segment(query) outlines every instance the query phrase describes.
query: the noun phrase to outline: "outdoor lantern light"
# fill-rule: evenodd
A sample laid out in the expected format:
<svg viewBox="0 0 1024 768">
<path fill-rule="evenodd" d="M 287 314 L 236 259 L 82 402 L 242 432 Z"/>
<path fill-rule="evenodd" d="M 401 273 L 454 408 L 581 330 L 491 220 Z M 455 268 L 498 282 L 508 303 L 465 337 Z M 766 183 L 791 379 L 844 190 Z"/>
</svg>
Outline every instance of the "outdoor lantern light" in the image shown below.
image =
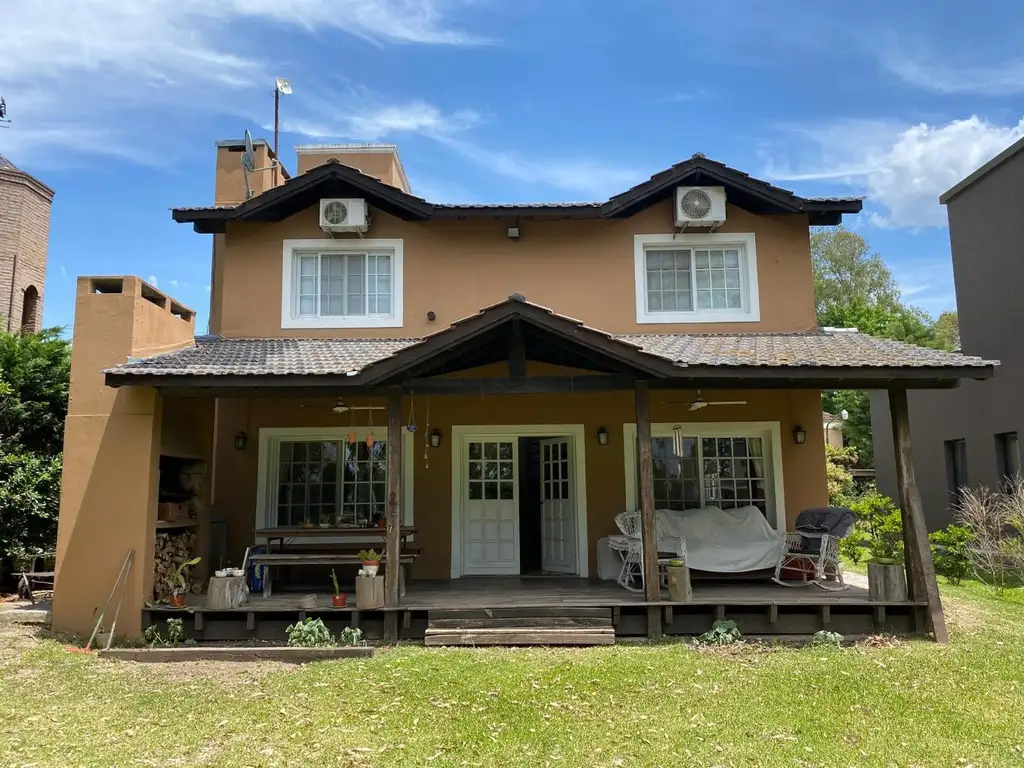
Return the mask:
<svg viewBox="0 0 1024 768">
<path fill-rule="evenodd" d="M 234 445 L 236 450 L 241 451 L 245 450 L 247 443 L 247 434 L 243 431 L 237 433 L 234 439 Z"/>
<path fill-rule="evenodd" d="M 604 446 L 608 444 L 608 439 L 609 435 L 607 429 L 603 426 L 598 429 L 597 436 L 598 441 L 599 445 Z"/>
<path fill-rule="evenodd" d="M 440 446 L 442 437 L 441 431 L 439 429 L 435 429 L 430 432 L 429 437 L 430 446 L 433 448 L 437 448 Z"/>
<path fill-rule="evenodd" d="M 803 444 L 806 442 L 807 432 L 802 426 L 796 425 L 793 430 L 793 439 L 796 444 Z"/>
</svg>

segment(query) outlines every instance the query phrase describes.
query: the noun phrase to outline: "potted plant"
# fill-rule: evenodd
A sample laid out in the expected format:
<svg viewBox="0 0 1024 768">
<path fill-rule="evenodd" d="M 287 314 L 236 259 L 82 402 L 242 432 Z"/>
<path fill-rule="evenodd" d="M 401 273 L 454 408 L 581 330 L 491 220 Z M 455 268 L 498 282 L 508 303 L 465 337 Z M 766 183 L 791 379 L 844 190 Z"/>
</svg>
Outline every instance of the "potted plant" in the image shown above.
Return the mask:
<svg viewBox="0 0 1024 768">
<path fill-rule="evenodd" d="M 181 594 L 189 588 L 186 576 L 188 569 L 200 562 L 201 557 L 196 557 L 182 562 L 172 573 L 169 579 L 169 585 L 172 593 L 168 599 L 169 606 L 177 608 L 183 608 L 185 604 L 184 594 Z"/>
<path fill-rule="evenodd" d="M 346 607 L 346 595 L 341 593 L 338 581 L 334 569 L 331 572 L 331 577 L 333 585 L 334 593 L 332 597 L 332 607 L 337 608 L 342 608 Z"/>
<path fill-rule="evenodd" d="M 371 548 L 370 550 L 362 550 L 357 554 L 360 560 L 363 568 L 366 572 L 366 576 L 377 576 L 379 568 L 381 555 Z"/>
</svg>

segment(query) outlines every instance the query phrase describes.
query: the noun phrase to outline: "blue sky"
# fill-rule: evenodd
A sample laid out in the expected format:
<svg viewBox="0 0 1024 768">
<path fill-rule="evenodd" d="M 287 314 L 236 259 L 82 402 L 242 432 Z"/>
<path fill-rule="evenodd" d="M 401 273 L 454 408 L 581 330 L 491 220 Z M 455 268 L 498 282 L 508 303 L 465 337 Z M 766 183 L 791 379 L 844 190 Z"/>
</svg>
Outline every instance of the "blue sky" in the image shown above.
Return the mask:
<svg viewBox="0 0 1024 768">
<path fill-rule="evenodd" d="M 75 275 L 138 273 L 198 310 L 204 328 L 208 301 L 210 239 L 170 220 L 171 207 L 212 202 L 215 140 L 240 136 L 245 128 L 270 137 L 274 75 L 290 77 L 295 93 L 283 99 L 282 157 L 294 168 L 294 144 L 348 141 L 397 142 L 414 192 L 438 202 L 585 200 L 606 198 L 697 151 L 803 194 L 866 194 L 866 213 L 849 221 L 890 264 L 908 300 L 935 314 L 954 305 L 945 214 L 937 195 L 1023 134 L 1024 57 L 1019 44 L 1024 4 L 995 0 L 960 2 L 683 2 L 679 0 L 282 0 L 49 0 L 45 2 L 0 1 L 0 88 L 13 123 L 0 132 L 0 152 L 55 188 L 44 322 L 71 326 Z"/>
</svg>

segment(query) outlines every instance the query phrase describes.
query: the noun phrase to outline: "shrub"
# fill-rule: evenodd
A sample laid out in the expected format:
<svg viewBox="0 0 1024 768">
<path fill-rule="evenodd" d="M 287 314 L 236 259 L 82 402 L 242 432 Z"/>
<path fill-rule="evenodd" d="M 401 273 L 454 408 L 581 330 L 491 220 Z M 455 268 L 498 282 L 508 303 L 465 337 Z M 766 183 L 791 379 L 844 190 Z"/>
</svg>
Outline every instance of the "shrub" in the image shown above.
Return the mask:
<svg viewBox="0 0 1024 768">
<path fill-rule="evenodd" d="M 845 637 L 841 633 L 824 630 L 820 630 L 813 635 L 810 644 L 813 646 L 830 646 L 841 647 Z"/>
<path fill-rule="evenodd" d="M 338 636 L 338 644 L 342 646 L 364 646 L 366 643 L 361 629 L 353 627 L 345 627 Z"/>
<path fill-rule="evenodd" d="M 866 534 L 869 551 L 874 559 L 890 559 L 899 562 L 903 559 L 902 516 L 892 499 L 879 493 L 874 489 L 853 501 L 851 508 L 857 517 L 862 536 Z"/>
<path fill-rule="evenodd" d="M 728 645 L 737 642 L 741 639 L 741 633 L 735 621 L 729 620 L 716 620 L 709 631 L 704 633 L 697 637 L 696 641 L 701 644 L 714 645 Z"/>
<path fill-rule="evenodd" d="M 853 476 L 849 469 L 856 460 L 856 454 L 850 448 L 838 448 L 826 444 L 826 472 L 829 500 L 830 504 L 836 506 L 846 506 L 853 493 L 854 487 Z"/>
<path fill-rule="evenodd" d="M 330 647 L 336 644 L 334 638 L 321 619 L 306 618 L 304 621 L 288 626 L 286 630 L 288 637 L 288 645 L 296 647 Z"/>
<path fill-rule="evenodd" d="M 966 546 L 966 552 L 971 568 L 978 579 L 1000 591 L 1020 581 L 1024 575 L 1024 481 L 1018 476 L 1001 492 L 994 492 L 984 487 L 962 490 L 955 508 L 955 521 L 969 531 L 973 538 Z"/>
<path fill-rule="evenodd" d="M 968 548 L 976 538 L 969 528 L 956 524 L 952 524 L 943 529 L 932 533 L 929 537 L 935 570 L 938 575 L 943 576 L 950 584 L 959 584 L 971 571 L 971 561 Z"/>
</svg>

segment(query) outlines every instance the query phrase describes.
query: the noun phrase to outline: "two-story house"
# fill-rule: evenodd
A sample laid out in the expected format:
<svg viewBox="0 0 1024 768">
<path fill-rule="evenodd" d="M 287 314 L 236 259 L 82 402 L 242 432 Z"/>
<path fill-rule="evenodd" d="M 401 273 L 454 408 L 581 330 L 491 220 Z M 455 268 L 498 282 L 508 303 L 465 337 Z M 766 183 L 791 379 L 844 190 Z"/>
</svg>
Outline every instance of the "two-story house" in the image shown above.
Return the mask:
<svg viewBox="0 0 1024 768">
<path fill-rule="evenodd" d="M 757 508 L 770 528 L 784 532 L 802 509 L 827 505 L 820 389 L 891 388 L 896 414 L 908 388 L 952 387 L 961 379 L 991 376 L 991 362 L 815 326 L 809 226 L 832 226 L 862 209 L 859 198 L 803 198 L 698 154 L 603 202 L 437 205 L 412 194 L 396 150 L 388 144 L 299 147 L 297 174 L 245 173 L 241 141 L 217 145 L 215 205 L 174 210 L 173 218 L 212 238 L 210 334 L 194 338 L 194 312 L 132 276 L 79 278 L 53 625 L 83 630 L 112 584 L 127 550 L 135 550 L 126 632 L 140 631 L 140 609 L 154 588 L 154 532 L 193 531 L 202 575 L 228 561 L 238 565 L 251 545 L 289 544 L 293 533 L 384 525 L 388 575 L 385 619 L 412 637 L 430 602 L 422 598 L 424 584 L 484 585 L 465 606 L 591 604 L 618 513 L 639 510 L 646 542 L 656 538 L 654 509 Z M 630 594 L 610 581 L 616 620 L 633 600 L 652 635 L 684 626 L 656 608 L 662 600 L 651 545 L 645 595 Z M 926 548 L 911 574 L 913 600 L 904 615 L 910 623 L 922 606 L 940 610 L 924 593 L 931 563 Z M 767 630 L 778 620 L 769 606 L 799 593 L 748 594 Z M 183 497 L 193 506 L 184 522 L 164 519 L 157 506 Z M 400 553 L 415 559 L 406 596 L 394 582 Z M 563 575 L 558 591 L 543 594 L 533 575 Z M 266 167 L 274 157 L 259 141 L 251 165 Z M 828 621 L 828 608 L 811 607 L 811 622 Z"/>
<path fill-rule="evenodd" d="M 1024 307 L 1018 298 L 1024 286 L 1024 266 L 1018 256 L 1024 244 L 1024 222 L 1017 211 L 1024 185 L 1024 142 L 1023 138 L 967 176 L 939 197 L 947 212 L 962 351 L 1001 360 L 999 376 L 991 383 L 968 382 L 954 392 L 915 392 L 910 400 L 916 468 L 921 487 L 929 530 L 940 529 L 952 521 L 958 492 L 965 487 L 999 488 L 1022 472 L 1018 436 L 1024 432 L 1024 410 L 1020 397 L 1024 383 Z M 872 428 L 879 490 L 892 494 L 898 485 L 885 391 L 872 393 Z"/>
</svg>

